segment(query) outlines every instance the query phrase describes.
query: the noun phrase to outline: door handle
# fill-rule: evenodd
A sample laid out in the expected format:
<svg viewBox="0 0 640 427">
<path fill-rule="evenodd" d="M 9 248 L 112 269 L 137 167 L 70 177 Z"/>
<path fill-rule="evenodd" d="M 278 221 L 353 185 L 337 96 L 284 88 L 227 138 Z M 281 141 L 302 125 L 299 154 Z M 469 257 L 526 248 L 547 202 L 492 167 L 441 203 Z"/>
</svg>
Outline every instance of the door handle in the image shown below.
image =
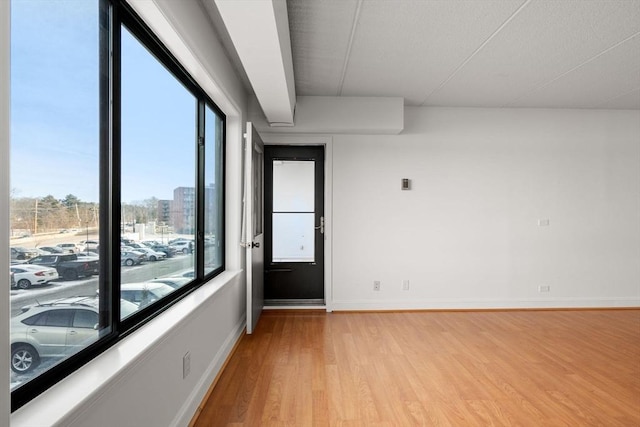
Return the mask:
<svg viewBox="0 0 640 427">
<path fill-rule="evenodd" d="M 251 248 L 258 248 L 260 247 L 260 243 L 258 242 L 252 242 L 251 244 Z"/>
<path fill-rule="evenodd" d="M 77 333 L 77 331 L 73 330 L 68 333 L 71 335 L 76 335 Z"/>
<path fill-rule="evenodd" d="M 324 234 L 325 230 L 325 220 L 323 216 L 321 217 L 320 218 L 320 225 L 315 227 L 316 230 L 320 230 L 320 233 L 323 234 Z"/>
</svg>

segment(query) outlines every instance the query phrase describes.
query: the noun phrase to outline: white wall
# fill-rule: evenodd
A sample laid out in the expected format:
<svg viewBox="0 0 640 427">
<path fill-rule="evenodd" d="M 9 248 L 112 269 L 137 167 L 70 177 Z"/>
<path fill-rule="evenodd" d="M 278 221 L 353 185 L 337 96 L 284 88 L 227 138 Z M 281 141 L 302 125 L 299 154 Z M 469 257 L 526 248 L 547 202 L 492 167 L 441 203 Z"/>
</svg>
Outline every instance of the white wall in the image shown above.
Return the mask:
<svg viewBox="0 0 640 427">
<path fill-rule="evenodd" d="M 406 108 L 405 129 L 399 136 L 369 135 L 333 135 L 333 309 L 351 309 L 622 306 L 640 304 L 640 111 Z M 401 178 L 411 178 L 412 191 L 400 191 Z M 550 293 L 538 293 L 538 285 L 550 285 Z M 382 282 L 381 291 L 372 291 L 374 279 Z M 410 290 L 402 291 L 402 280 L 410 280 Z M 539 219 L 549 219 L 549 226 L 538 226 Z"/>
<path fill-rule="evenodd" d="M 243 271 L 243 254 L 239 245 L 240 241 L 242 124 L 245 120 L 247 96 L 211 26 L 199 0 L 132 0 L 131 4 L 227 115 L 226 250 L 227 271 L 197 290 L 76 372 L 9 416 L 7 393 L 9 382 L 7 373 L 0 376 L 0 387 L 3 391 L 0 407 L 0 425 L 23 426 L 92 426 L 96 427 L 127 426 L 146 427 L 187 425 L 245 326 L 246 284 Z M 186 379 L 182 379 L 182 359 L 187 350 L 191 355 L 191 373 Z M 0 62 L 0 95 L 6 83 L 4 64 L 8 54 L 3 46 Z M 0 229 L 0 241 L 8 241 L 8 222 L 0 213 L 0 219 L 5 226 Z M 1 321 L 0 336 L 8 342 L 7 321 Z M 8 188 L 2 180 L 0 196 L 5 202 L 9 197 Z M 0 156 L 0 171 L 7 171 L 8 156 Z M 0 0 L 0 20 L 5 23 L 8 13 Z M 8 277 L 8 268 L 0 264 L 0 277 Z M 4 358 L 0 358 L 3 371 L 8 373 L 9 369 Z M 0 312 L 8 320 L 8 309 L 2 304 Z M 0 280 L 1 289 L 8 295 L 8 284 Z M 8 245 L 0 253 L 8 261 Z M 3 108 L 0 125 L 7 119 Z M 6 151 L 3 137 L 1 149 Z"/>
</svg>

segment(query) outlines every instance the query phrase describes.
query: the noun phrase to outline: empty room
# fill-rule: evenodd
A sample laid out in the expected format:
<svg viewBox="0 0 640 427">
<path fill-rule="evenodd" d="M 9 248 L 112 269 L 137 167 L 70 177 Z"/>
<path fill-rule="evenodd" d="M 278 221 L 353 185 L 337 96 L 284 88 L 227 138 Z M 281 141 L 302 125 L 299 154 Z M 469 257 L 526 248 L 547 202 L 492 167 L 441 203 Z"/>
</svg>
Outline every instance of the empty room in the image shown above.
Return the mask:
<svg viewBox="0 0 640 427">
<path fill-rule="evenodd" d="M 194 426 L 640 426 L 640 0 L 0 0 L 0 241 L 0 286 L 7 297 L 0 306 L 0 340 L 6 356 L 0 359 L 0 427 Z"/>
</svg>

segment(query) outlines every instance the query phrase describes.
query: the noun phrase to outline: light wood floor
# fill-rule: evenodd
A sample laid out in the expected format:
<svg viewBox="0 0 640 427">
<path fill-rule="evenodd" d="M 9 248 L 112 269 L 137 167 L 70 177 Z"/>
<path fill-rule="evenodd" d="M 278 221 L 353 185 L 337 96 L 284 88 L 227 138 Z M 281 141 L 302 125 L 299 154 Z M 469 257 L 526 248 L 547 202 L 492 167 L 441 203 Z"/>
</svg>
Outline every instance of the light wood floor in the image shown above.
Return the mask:
<svg viewBox="0 0 640 427">
<path fill-rule="evenodd" d="M 254 334 L 244 336 L 194 422 L 194 426 L 596 426 L 640 426 L 640 310 L 573 311 L 420 312 L 374 313 L 264 312 Z"/>
</svg>

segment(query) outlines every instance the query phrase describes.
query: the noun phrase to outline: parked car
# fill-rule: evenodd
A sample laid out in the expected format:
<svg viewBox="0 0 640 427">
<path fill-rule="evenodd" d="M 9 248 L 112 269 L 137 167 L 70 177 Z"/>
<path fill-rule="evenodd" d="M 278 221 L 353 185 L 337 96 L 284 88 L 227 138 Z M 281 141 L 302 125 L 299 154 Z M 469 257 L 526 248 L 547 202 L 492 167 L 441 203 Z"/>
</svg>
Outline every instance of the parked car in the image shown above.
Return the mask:
<svg viewBox="0 0 640 427">
<path fill-rule="evenodd" d="M 131 266 L 140 264 L 146 260 L 146 255 L 142 253 L 136 251 L 130 250 L 121 251 L 121 265 Z"/>
<path fill-rule="evenodd" d="M 99 259 L 99 254 L 95 252 L 88 251 L 85 251 L 76 253 L 77 258 L 80 259 L 88 259 L 86 258 L 95 259 Z"/>
<path fill-rule="evenodd" d="M 165 253 L 168 258 L 171 257 L 177 253 L 176 248 L 153 241 L 146 241 L 141 243 L 143 244 L 157 252 L 161 252 Z"/>
<path fill-rule="evenodd" d="M 121 285 L 121 297 L 131 302 L 136 304 L 141 308 L 145 307 L 150 304 L 158 300 L 174 291 L 174 288 L 164 283 L 152 283 L 143 282 L 139 283 L 126 283 Z"/>
<path fill-rule="evenodd" d="M 99 247 L 99 241 L 97 240 L 84 240 L 79 243 L 79 244 L 81 251 L 97 251 Z"/>
<path fill-rule="evenodd" d="M 78 259 L 78 255 L 74 254 L 50 255 L 42 255 L 31 259 L 26 263 L 52 267 L 54 267 L 58 272 L 59 276 L 66 280 L 75 280 L 80 277 L 89 277 L 98 274 L 99 264 L 97 259 Z"/>
<path fill-rule="evenodd" d="M 166 259 L 167 255 L 163 252 L 158 252 L 146 247 L 142 247 L 140 248 L 136 248 L 135 250 L 136 252 L 140 252 L 146 255 L 146 258 L 150 261 L 157 261 Z"/>
<path fill-rule="evenodd" d="M 11 247 L 11 260 L 27 260 L 39 255 L 37 249 L 29 249 L 22 247 Z"/>
<path fill-rule="evenodd" d="M 187 277 L 165 277 L 163 278 L 156 278 L 149 281 L 151 283 L 163 283 L 170 286 L 175 289 L 179 288 L 192 281 L 192 279 Z"/>
<path fill-rule="evenodd" d="M 43 285 L 59 278 L 59 274 L 55 268 L 47 267 L 39 265 L 25 264 L 15 265 L 10 267 L 11 272 L 15 274 L 14 275 L 17 287 L 21 289 L 27 289 L 36 284 Z"/>
<path fill-rule="evenodd" d="M 169 247 L 174 248 L 177 252 L 181 252 L 185 254 L 191 253 L 193 249 L 193 242 L 189 241 L 175 241 L 177 242 L 170 243 Z"/>
<path fill-rule="evenodd" d="M 138 251 L 144 253 L 146 253 L 146 249 L 150 249 L 146 245 L 141 242 L 131 242 L 124 246 L 131 249 L 130 250 Z"/>
<path fill-rule="evenodd" d="M 23 312 L 17 316 L 11 319 L 10 335 L 11 347 L 11 369 L 18 374 L 23 374 L 35 369 L 44 358 L 58 358 L 67 357 L 80 350 L 93 341 L 98 338 L 98 297 L 72 297 L 34 305 L 23 308 Z M 123 317 L 128 316 L 138 310 L 138 306 L 121 298 L 120 310 Z"/>
<path fill-rule="evenodd" d="M 78 248 L 76 244 L 72 243 L 59 243 L 61 244 L 57 244 L 56 246 L 64 250 L 70 251 L 72 253 L 78 252 L 80 249 L 81 248 Z"/>
<path fill-rule="evenodd" d="M 177 237 L 179 238 L 175 238 L 168 241 L 169 246 L 170 245 L 174 243 L 183 242 L 194 242 L 194 239 L 192 239 L 181 237 Z"/>
</svg>

